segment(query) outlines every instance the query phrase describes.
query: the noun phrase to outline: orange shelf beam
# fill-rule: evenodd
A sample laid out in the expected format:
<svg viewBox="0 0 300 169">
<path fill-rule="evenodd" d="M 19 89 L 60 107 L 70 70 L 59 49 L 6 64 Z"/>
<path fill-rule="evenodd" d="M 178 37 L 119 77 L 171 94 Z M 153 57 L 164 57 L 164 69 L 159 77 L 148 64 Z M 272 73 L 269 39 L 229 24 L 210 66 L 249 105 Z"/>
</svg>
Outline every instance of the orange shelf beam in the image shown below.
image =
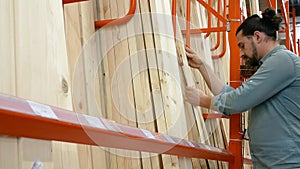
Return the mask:
<svg viewBox="0 0 300 169">
<path fill-rule="evenodd" d="M 203 113 L 203 115 L 202 115 L 204 119 L 211 119 L 224 118 L 228 118 L 228 117 L 220 113 Z"/>
<path fill-rule="evenodd" d="M 103 118 L 98 118 L 91 116 L 85 115 L 62 109 L 34 102 L 11 96 L 0 94 L 0 134 L 21 137 L 27 137 L 46 140 L 53 140 L 76 143 L 99 146 L 111 147 L 164 154 L 183 156 L 191 158 L 201 158 L 231 162 L 234 160 L 233 155 L 229 151 L 190 141 L 150 131 L 124 125 L 109 121 Z"/>
<path fill-rule="evenodd" d="M 136 8 L 136 0 L 130 0 L 130 5 L 129 10 L 125 16 L 124 17 L 112 19 L 102 20 L 95 21 L 95 27 L 98 28 L 102 27 L 108 24 L 113 25 L 117 25 L 125 23 L 130 20 L 133 16 L 135 12 Z"/>
<path fill-rule="evenodd" d="M 63 0 L 63 4 L 73 3 L 78 2 L 88 1 L 86 0 Z"/>
<path fill-rule="evenodd" d="M 197 0 L 200 4 L 204 6 L 205 8 L 206 9 L 213 14 L 215 15 L 213 16 L 216 16 L 219 20 L 225 24 L 226 24 L 227 21 L 225 17 L 220 14 L 216 11 L 204 1 L 202 0 Z"/>
<path fill-rule="evenodd" d="M 208 28 L 192 29 L 190 30 L 190 34 L 197 34 L 201 33 L 214 32 L 226 31 L 227 28 L 224 26 L 222 27 L 214 27 Z M 182 30 L 183 35 L 184 34 L 188 34 L 187 31 L 188 30 Z"/>
</svg>

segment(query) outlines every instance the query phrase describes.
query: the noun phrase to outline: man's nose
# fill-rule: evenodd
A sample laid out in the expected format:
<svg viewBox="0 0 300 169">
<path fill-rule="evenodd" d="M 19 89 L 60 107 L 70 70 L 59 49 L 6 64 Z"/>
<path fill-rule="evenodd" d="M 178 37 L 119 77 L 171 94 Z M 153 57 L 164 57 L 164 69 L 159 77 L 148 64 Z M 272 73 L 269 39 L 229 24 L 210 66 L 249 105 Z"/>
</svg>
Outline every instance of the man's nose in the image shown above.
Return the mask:
<svg viewBox="0 0 300 169">
<path fill-rule="evenodd" d="M 241 49 L 240 52 L 240 57 L 243 57 L 245 54 Z"/>
</svg>

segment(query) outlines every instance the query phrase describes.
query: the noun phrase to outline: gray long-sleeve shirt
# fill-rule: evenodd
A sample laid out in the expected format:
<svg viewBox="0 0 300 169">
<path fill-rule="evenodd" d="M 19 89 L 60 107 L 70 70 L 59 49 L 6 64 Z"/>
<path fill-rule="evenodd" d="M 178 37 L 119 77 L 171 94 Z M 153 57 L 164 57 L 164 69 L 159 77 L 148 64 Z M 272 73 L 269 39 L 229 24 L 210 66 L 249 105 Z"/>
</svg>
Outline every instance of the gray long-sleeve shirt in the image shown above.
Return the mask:
<svg viewBox="0 0 300 169">
<path fill-rule="evenodd" d="M 255 74 L 248 80 L 242 84 L 239 88 L 235 89 L 225 85 L 221 93 L 214 97 L 213 104 L 214 108 L 226 115 L 230 115 L 248 110 L 249 114 L 249 129 L 250 147 L 253 164 L 256 169 L 268 168 L 277 169 L 290 169 L 300 167 L 300 58 L 288 50 L 283 46 L 278 46 L 261 59 L 260 63 L 261 65 Z"/>
</svg>

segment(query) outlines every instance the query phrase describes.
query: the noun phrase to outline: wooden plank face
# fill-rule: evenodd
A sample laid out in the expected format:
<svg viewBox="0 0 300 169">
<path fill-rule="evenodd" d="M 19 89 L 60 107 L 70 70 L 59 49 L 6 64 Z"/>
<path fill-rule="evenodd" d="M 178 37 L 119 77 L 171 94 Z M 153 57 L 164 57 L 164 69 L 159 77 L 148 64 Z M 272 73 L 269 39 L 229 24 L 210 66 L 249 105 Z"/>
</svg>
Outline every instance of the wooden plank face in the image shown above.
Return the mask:
<svg viewBox="0 0 300 169">
<path fill-rule="evenodd" d="M 15 40 L 14 33 L 14 10 L 13 1 L 9 0 L 4 0 L 0 2 L 0 18 L 3 23 L 3 24 L 0 28 L 0 58 L 1 60 L 0 65 L 1 77 L 0 90 L 1 92 L 10 94 L 14 95 L 15 93 L 15 61 L 14 40 Z"/>
<path fill-rule="evenodd" d="M 0 79 L 1 83 L 0 84 L 0 92 L 12 95 L 15 95 L 15 63 L 14 38 L 15 40 L 14 33 L 14 10 L 13 1 L 9 0 L 2 0 L 0 3 L 0 19 L 3 23 L 0 29 L 0 61 L 1 59 L 0 66 L 0 70 L 1 74 Z M 0 136 L 0 169 L 8 169 L 6 168 L 14 169 L 19 169 L 18 156 L 18 151 L 17 138 L 10 137 L 6 136 Z"/>
<path fill-rule="evenodd" d="M 152 71 L 149 64 L 149 60 L 155 61 L 155 54 L 151 56 L 150 51 L 154 52 L 152 47 L 154 42 L 149 36 L 149 34 L 144 33 L 144 30 L 151 28 L 151 23 L 149 13 L 149 6 L 146 1 L 138 1 L 136 12 L 134 16 L 131 21 L 127 24 L 129 36 L 130 44 L 129 42 L 130 47 L 133 41 L 136 46 L 130 49 L 131 53 L 131 57 L 130 55 L 133 82 L 133 86 L 135 97 L 135 104 L 137 120 L 137 126 L 140 128 L 152 131 L 157 131 L 156 126 L 155 111 L 159 111 L 162 109 L 157 109 L 158 105 L 156 104 L 160 101 L 159 105 L 162 105 L 162 99 L 154 100 L 154 96 L 156 89 L 153 89 L 153 77 L 151 71 Z M 153 153 L 141 152 L 142 164 L 142 168 L 159 168 L 161 164 L 160 163 L 161 157 L 157 154 Z"/>
<path fill-rule="evenodd" d="M 159 69 L 160 83 L 162 95 L 166 128 L 167 129 L 166 133 L 170 135 L 176 136 L 182 138 L 187 138 L 187 131 L 186 118 L 184 112 L 184 107 L 182 95 L 180 79 L 178 63 L 175 44 L 172 31 L 173 32 L 170 3 L 167 1 L 157 1 L 151 0 L 150 4 L 152 15 L 152 21 L 154 33 L 158 33 L 154 35 L 154 39 L 157 57 L 158 69 Z M 169 168 L 191 168 L 191 159 L 188 159 L 180 157 L 171 156 L 171 165 L 169 165 L 167 160 L 163 160 L 164 167 Z"/>
<path fill-rule="evenodd" d="M 208 109 L 201 109 L 194 107 L 195 118 L 190 122 L 196 124 L 200 138 L 200 142 L 222 148 L 224 148 L 224 144 L 220 126 L 219 120 L 204 120 L 201 114 L 203 112 L 208 112 Z M 213 68 L 215 67 L 216 72 L 222 79 L 226 79 L 228 77 L 226 63 L 226 59 L 214 61 L 212 60 L 210 51 L 211 43 L 215 44 L 216 36 L 212 36 L 212 34 L 210 34 L 209 38 L 204 38 L 205 33 L 196 35 L 194 34 L 191 35 L 191 48 L 195 51 Z M 200 5 L 195 1 L 191 1 L 191 29 L 206 28 L 208 24 L 207 15 L 207 10 Z M 188 85 L 195 85 L 199 88 L 209 93 L 210 92 L 203 79 L 198 71 L 193 70 L 193 78 L 186 78 L 190 74 L 185 66 L 187 65 L 184 61 L 184 66 L 182 66 L 183 71 Z M 186 4 L 183 2 L 177 2 L 177 11 L 181 11 L 178 14 L 180 22 L 179 23 L 181 29 L 186 29 L 185 26 L 186 25 L 185 18 Z M 212 168 L 221 167 L 226 167 L 221 163 L 217 163 L 214 161 L 209 160 L 207 166 L 205 162 L 199 161 L 202 168 L 210 167 Z M 196 79 L 194 84 L 189 84 L 187 79 L 192 79 Z M 213 6 L 216 10 L 217 1 L 212 1 Z M 222 50 L 218 49 L 215 54 L 219 54 Z M 197 165 L 197 161 L 193 160 L 193 165 Z M 213 26 L 217 26 L 215 20 L 213 25 Z M 197 135 L 196 131 L 190 132 Z M 191 138 L 192 133 L 189 138 L 195 140 L 195 138 Z M 213 20 L 215 18 L 212 16 Z"/>
<path fill-rule="evenodd" d="M 97 117 L 103 117 L 105 111 L 101 107 L 100 98 L 100 89 L 99 80 L 101 75 L 98 71 L 98 67 L 100 62 L 98 57 L 100 45 L 95 33 L 94 22 L 94 14 L 93 9 L 97 9 L 92 1 L 83 2 L 84 3 L 66 5 L 65 7 L 67 31 L 69 58 L 69 63 L 73 68 L 73 101 L 75 106 L 75 110 L 81 113 L 91 115 Z M 105 148 L 92 146 L 78 145 L 78 151 L 80 166 L 80 168 L 107 168 L 106 153 Z M 75 62 L 71 61 L 75 60 Z"/>
<path fill-rule="evenodd" d="M 72 106 L 69 75 L 63 18 L 63 14 L 62 5 L 60 0 L 50 1 L 42 1 L 34 0 L 28 1 L 16 0 L 14 3 L 15 19 L 16 69 L 16 95 L 20 97 L 71 110 Z M 76 145 L 71 144 L 65 145 L 65 143 L 53 143 L 49 141 L 39 141 L 31 139 L 23 138 L 19 140 L 19 168 L 30 169 L 34 161 L 40 159 L 45 168 L 78 168 L 77 149 Z M 37 148 L 37 151 L 30 150 Z M 61 147 L 62 144 L 67 147 Z"/>
</svg>

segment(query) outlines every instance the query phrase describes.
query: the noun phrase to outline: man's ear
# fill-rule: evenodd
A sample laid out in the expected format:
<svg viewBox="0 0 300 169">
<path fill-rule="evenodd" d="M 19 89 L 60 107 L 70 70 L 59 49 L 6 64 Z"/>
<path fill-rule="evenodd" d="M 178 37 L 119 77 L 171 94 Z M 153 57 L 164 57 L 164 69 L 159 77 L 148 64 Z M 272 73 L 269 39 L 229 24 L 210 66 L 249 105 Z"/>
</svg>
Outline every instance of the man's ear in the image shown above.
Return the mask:
<svg viewBox="0 0 300 169">
<path fill-rule="evenodd" d="M 258 44 L 262 42 L 263 38 L 263 34 L 259 31 L 254 31 L 254 35 L 253 33 L 254 39 Z"/>
</svg>

